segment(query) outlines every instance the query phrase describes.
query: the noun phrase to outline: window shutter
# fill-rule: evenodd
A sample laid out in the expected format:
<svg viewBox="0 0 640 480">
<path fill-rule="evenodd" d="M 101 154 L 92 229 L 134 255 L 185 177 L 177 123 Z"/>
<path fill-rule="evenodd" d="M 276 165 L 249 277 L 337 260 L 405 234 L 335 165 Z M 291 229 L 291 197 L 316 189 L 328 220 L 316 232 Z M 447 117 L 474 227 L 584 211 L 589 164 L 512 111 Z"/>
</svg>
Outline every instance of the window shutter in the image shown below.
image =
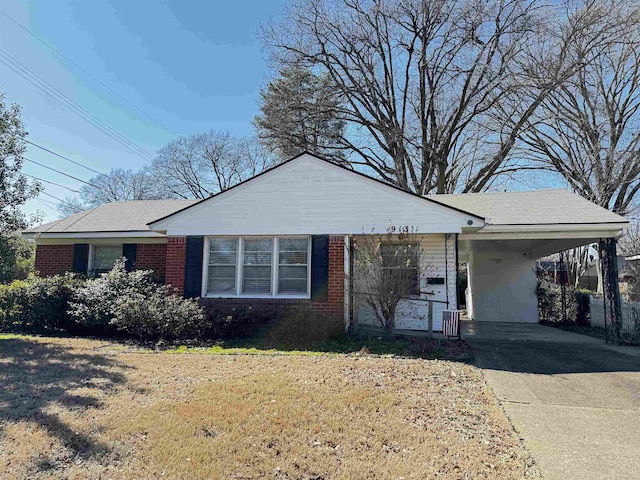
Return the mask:
<svg viewBox="0 0 640 480">
<path fill-rule="evenodd" d="M 74 244 L 73 263 L 73 272 L 81 274 L 86 275 L 88 271 L 89 244 Z"/>
<path fill-rule="evenodd" d="M 186 240 L 186 256 L 185 267 L 184 298 L 197 298 L 201 296 L 202 281 L 203 269 L 203 255 L 204 237 L 200 236 L 189 236 Z"/>
<path fill-rule="evenodd" d="M 135 264 L 137 251 L 137 244 L 123 244 L 123 255 L 126 259 L 125 264 L 125 268 L 127 272 L 132 271 Z"/>
<path fill-rule="evenodd" d="M 326 300 L 328 296 L 329 257 L 329 236 L 312 236 L 311 268 L 311 300 Z"/>
</svg>

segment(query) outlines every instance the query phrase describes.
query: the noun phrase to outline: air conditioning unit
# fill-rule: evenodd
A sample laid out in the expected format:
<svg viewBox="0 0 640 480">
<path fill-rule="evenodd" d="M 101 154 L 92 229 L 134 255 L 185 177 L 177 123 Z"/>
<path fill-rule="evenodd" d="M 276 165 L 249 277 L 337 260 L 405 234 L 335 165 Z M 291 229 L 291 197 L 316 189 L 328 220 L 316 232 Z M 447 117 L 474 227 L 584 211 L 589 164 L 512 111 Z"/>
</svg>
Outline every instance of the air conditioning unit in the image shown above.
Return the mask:
<svg viewBox="0 0 640 480">
<path fill-rule="evenodd" d="M 443 313 L 443 335 L 449 337 L 453 337 L 460 338 L 460 310 L 444 310 Z"/>
</svg>

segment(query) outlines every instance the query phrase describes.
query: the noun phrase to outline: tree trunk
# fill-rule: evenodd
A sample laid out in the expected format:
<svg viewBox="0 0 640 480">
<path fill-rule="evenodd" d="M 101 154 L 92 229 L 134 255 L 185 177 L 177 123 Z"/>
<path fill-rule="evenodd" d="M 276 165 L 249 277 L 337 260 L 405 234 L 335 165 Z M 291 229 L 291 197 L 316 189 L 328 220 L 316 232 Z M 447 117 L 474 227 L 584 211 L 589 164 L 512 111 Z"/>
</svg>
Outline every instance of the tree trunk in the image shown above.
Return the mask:
<svg viewBox="0 0 640 480">
<path fill-rule="evenodd" d="M 397 337 L 396 336 L 396 328 L 393 322 L 386 322 L 382 331 L 382 335 L 385 340 L 392 340 Z"/>
<path fill-rule="evenodd" d="M 616 240 L 612 238 L 599 240 L 599 255 L 602 261 L 602 267 L 603 287 L 605 306 L 605 322 L 607 333 L 607 342 L 622 343 L 622 316 L 617 261 Z"/>
</svg>

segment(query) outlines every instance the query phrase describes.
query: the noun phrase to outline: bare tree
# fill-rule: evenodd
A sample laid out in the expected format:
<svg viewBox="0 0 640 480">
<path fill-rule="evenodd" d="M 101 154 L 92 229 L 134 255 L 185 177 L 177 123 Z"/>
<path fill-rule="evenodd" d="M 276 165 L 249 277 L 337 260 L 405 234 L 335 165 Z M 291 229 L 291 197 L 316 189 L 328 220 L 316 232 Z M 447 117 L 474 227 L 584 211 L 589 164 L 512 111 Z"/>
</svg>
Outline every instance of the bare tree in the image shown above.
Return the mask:
<svg viewBox="0 0 640 480">
<path fill-rule="evenodd" d="M 176 198 L 171 193 L 159 190 L 156 186 L 147 168 L 136 171 L 129 169 L 112 169 L 108 174 L 96 175 L 80 188 L 79 198 L 69 197 L 57 205 L 58 211 L 65 216 L 102 205 L 106 203 L 118 201 L 143 200 L 170 198 Z"/>
<path fill-rule="evenodd" d="M 580 280 L 587 272 L 592 263 L 594 257 L 592 248 L 592 244 L 579 247 L 561 252 L 560 253 L 563 263 L 566 267 L 568 281 L 575 289 L 579 289 Z"/>
<path fill-rule="evenodd" d="M 180 138 L 171 142 L 162 148 L 150 166 L 150 170 L 158 189 L 172 196 L 180 198 L 205 198 L 215 193 L 225 190 L 251 176 L 259 173 L 273 164 L 273 160 L 269 154 L 260 148 L 257 141 L 250 139 L 239 139 L 230 134 L 211 131 L 206 133 Z"/>
<path fill-rule="evenodd" d="M 352 164 L 366 166 L 382 179 L 418 193 L 464 191 L 480 191 L 489 188 L 495 176 L 526 168 L 509 158 L 526 122 L 543 100 L 581 66 L 586 55 L 614 37 L 615 26 L 605 23 L 611 5 L 593 0 L 578 5 L 546 4 L 539 0 L 298 0 L 290 5 L 283 21 L 266 29 L 264 39 L 278 65 L 301 67 L 329 75 L 342 100 L 337 113 L 348 125 L 341 141 Z"/>
<path fill-rule="evenodd" d="M 585 56 L 583 66 L 565 82 L 546 97 L 536 115 L 531 118 L 524 139 L 525 153 L 549 169 L 562 175 L 571 187 L 581 195 L 599 205 L 622 215 L 626 214 L 640 187 L 640 16 L 636 5 L 634 9 L 619 9 L 614 13 L 625 30 L 616 36 L 616 42 L 605 44 Z M 612 327 L 609 331 L 615 333 L 619 330 L 620 310 L 615 239 L 599 240 L 598 259 L 604 264 L 597 270 L 600 276 L 599 287 L 610 301 Z"/>
<path fill-rule="evenodd" d="M 330 77 L 326 74 L 319 76 L 308 70 L 291 66 L 280 71 L 278 77 L 271 81 L 261 92 L 261 113 L 255 117 L 254 121 L 260 140 L 281 158 L 285 159 L 305 151 L 341 158 L 340 140 L 344 134 L 345 122 L 338 118 L 337 110 L 340 100 L 337 90 L 332 84 Z"/>
<path fill-rule="evenodd" d="M 372 311 L 386 337 L 394 337 L 396 312 L 399 303 L 404 299 L 420 295 L 422 279 L 429 275 L 430 267 L 424 259 L 418 238 L 414 235 L 394 235 L 388 233 L 364 235 L 358 238 L 354 243 L 355 250 L 353 287 L 355 295 L 363 301 Z"/>
<path fill-rule="evenodd" d="M 620 252 L 626 257 L 632 259 L 625 261 L 624 274 L 627 278 L 627 289 L 626 294 L 628 298 L 633 301 L 638 301 L 640 298 L 640 227 L 637 223 L 633 223 L 626 234 L 620 242 Z"/>
</svg>

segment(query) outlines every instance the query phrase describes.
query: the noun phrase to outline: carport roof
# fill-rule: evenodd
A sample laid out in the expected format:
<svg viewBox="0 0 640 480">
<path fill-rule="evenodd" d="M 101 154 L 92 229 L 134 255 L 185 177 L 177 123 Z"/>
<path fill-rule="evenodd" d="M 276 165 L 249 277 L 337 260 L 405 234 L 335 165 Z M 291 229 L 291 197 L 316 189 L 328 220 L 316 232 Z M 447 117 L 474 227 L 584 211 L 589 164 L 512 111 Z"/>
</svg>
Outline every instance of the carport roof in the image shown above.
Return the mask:
<svg viewBox="0 0 640 480">
<path fill-rule="evenodd" d="M 627 219 L 595 204 L 578 195 L 564 189 L 535 190 L 534 191 L 479 193 L 430 195 L 429 198 L 445 205 L 470 212 L 485 218 L 487 224 L 494 225 L 531 225 L 614 224 L 628 223 Z"/>
</svg>

